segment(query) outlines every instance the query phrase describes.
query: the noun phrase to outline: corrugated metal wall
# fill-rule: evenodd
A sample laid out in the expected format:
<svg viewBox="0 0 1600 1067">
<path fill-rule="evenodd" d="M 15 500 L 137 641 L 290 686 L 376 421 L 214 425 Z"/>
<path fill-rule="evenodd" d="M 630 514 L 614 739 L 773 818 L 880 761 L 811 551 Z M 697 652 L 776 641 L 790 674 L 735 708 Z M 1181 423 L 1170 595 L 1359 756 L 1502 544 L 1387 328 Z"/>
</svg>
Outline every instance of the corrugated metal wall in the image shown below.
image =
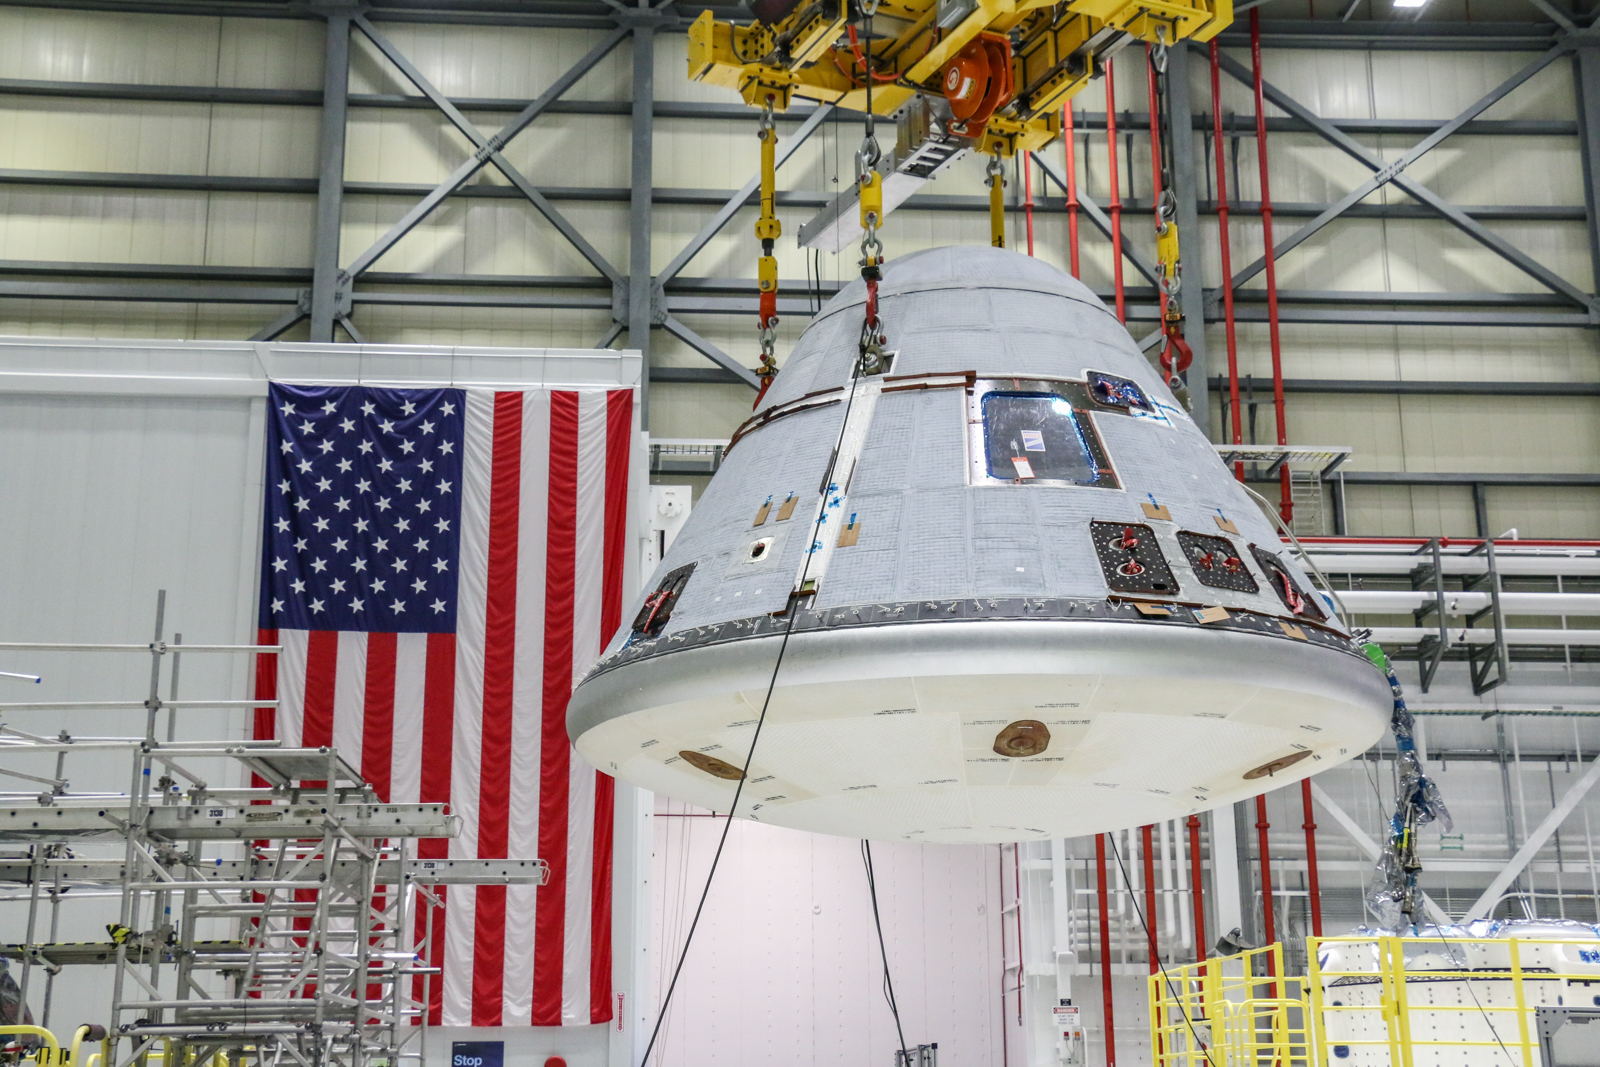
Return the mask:
<svg viewBox="0 0 1600 1067">
<path fill-rule="evenodd" d="M 319 114 L 315 106 L 78 99 L 0 92 L 0 158 L 12 172 L 0 187 L 0 261 L 309 268 L 316 196 L 308 192 L 169 191 L 30 185 L 15 170 L 315 179 Z M 81 12 L 0 8 L 0 78 L 320 91 L 322 21 Z M 1439 397 L 1294 393 L 1286 417 L 1291 442 L 1354 446 L 1351 470 L 1600 473 L 1600 397 Z M 1289 378 L 1581 382 L 1600 381 L 1593 330 L 1464 326 L 1289 325 L 1283 327 L 1284 371 Z M 1408 172 L 1455 204 L 1560 207 L 1576 213 L 1562 220 L 1486 224 L 1585 291 L 1593 290 L 1577 138 L 1556 132 L 1546 136 L 1455 135 Z M 1442 220 L 1346 217 L 1284 258 L 1279 284 L 1302 290 L 1541 292 L 1538 283 Z M 1534 58 L 1532 53 L 1267 50 L 1266 77 L 1323 116 L 1448 119 Z M 593 270 L 527 203 L 514 198 L 453 197 L 379 261 L 375 270 L 474 275 L 593 275 Z M 603 36 L 599 30 L 382 22 L 382 31 L 448 96 L 528 100 Z M 0 334 L 246 338 L 276 313 L 265 306 L 60 300 L 0 298 Z M 605 311 L 359 305 L 354 318 L 368 341 L 527 346 L 592 346 L 611 324 Z M 351 107 L 346 180 L 431 186 L 468 155 L 466 140 L 429 108 Z M 535 185 L 625 190 L 630 180 L 626 115 L 545 114 L 505 152 Z M 659 190 L 733 190 L 755 173 L 758 147 L 750 121 L 661 117 L 656 125 L 653 185 Z M 1476 521 L 1467 487 L 1364 486 L 1347 494 L 1351 533 L 1471 535 Z M 1600 537 L 1600 489 L 1493 487 L 1487 495 L 1491 533 L 1514 524 L 1525 536 Z M 1367 169 L 1312 133 L 1272 133 L 1270 147 L 1275 201 L 1327 204 L 1365 177 Z M 651 431 L 658 437 L 724 437 L 748 413 L 749 391 L 736 385 L 662 383 L 653 389 Z M 831 194 L 850 173 L 859 126 L 828 123 L 779 174 L 779 188 Z M 890 256 L 948 243 L 987 243 L 983 213 L 903 208 L 884 231 Z M 1572 120 L 1576 112 L 1570 65 L 1555 61 L 1484 117 Z M 347 192 L 343 216 L 343 261 L 353 259 L 411 207 L 417 197 Z M 628 270 L 628 206 L 625 200 L 559 202 L 560 209 L 619 270 Z M 757 250 L 745 210 L 688 265 L 684 277 L 752 278 Z M 657 34 L 657 98 L 728 104 L 733 94 L 684 80 L 685 37 Z M 710 207 L 661 204 L 654 209 L 654 271 L 659 271 L 710 216 Z M 624 103 L 630 98 L 630 45 L 623 44 L 569 92 L 568 99 Z M 687 324 L 747 364 L 756 361 L 753 315 L 683 314 Z M 352 93 L 415 92 L 359 33 L 352 37 Z M 1079 135 L 1079 172 L 1084 189 L 1103 203 L 1108 189 L 1103 134 Z M 1190 275 L 1218 285 L 1215 219 L 1206 216 L 1186 252 Z M 1239 326 L 1240 369 L 1259 383 L 1270 371 L 1264 323 Z M 1143 65 L 1131 49 L 1116 68 L 1118 110 L 1146 109 Z M 1036 254 L 1065 265 L 1065 217 L 1055 207 L 1036 214 Z M 936 194 L 982 195 L 982 161 L 967 158 L 931 187 Z M 1147 133 L 1137 130 L 1122 196 L 1149 202 Z M 1231 230 L 1236 269 L 1260 253 L 1260 219 L 1236 212 Z M 656 366 L 707 367 L 705 359 L 661 330 L 652 337 Z M 1240 140 L 1234 200 L 1259 199 L 1253 132 Z M 1084 279 L 1110 286 L 1109 245 L 1084 225 Z M 1355 138 L 1385 160 L 1399 156 L 1416 138 L 1358 133 Z M 783 278 L 806 279 L 808 260 L 786 236 L 778 250 Z M 1224 108 L 1250 122 L 1250 92 L 1224 74 Z M 1205 65 L 1193 62 L 1190 82 L 1196 110 L 1210 109 Z M 822 276 L 849 279 L 855 257 L 822 255 Z M 1225 369 L 1222 327 L 1206 328 L 1212 374 Z M 1128 233 L 1153 252 L 1147 216 L 1128 215 Z M 1103 82 L 1078 97 L 1078 111 L 1104 111 Z M 791 314 L 781 327 L 780 360 L 805 321 Z M 1208 138 L 1198 137 L 1196 168 L 1210 193 Z M 1258 439 L 1275 439 L 1270 401 L 1257 410 Z M 505 112 L 467 112 L 486 131 L 501 125 Z M 791 237 L 810 211 L 781 210 Z M 1021 213 L 1013 217 L 1013 247 L 1022 247 Z M 1386 186 L 1369 203 L 1405 199 Z M 1280 239 L 1302 221 L 1279 216 Z M 505 184 L 488 170 L 473 181 Z"/>
</svg>

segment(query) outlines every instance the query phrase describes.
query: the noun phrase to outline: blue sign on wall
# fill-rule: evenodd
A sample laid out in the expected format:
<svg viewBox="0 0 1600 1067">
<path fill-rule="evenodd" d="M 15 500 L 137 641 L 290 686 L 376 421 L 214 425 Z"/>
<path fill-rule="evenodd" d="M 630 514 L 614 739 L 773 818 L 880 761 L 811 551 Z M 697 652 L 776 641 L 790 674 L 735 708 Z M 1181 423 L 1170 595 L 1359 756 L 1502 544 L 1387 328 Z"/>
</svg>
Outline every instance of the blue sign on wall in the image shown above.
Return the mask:
<svg viewBox="0 0 1600 1067">
<path fill-rule="evenodd" d="M 452 1043 L 452 1054 L 451 1067 L 504 1067 L 504 1041 L 458 1041 Z"/>
</svg>

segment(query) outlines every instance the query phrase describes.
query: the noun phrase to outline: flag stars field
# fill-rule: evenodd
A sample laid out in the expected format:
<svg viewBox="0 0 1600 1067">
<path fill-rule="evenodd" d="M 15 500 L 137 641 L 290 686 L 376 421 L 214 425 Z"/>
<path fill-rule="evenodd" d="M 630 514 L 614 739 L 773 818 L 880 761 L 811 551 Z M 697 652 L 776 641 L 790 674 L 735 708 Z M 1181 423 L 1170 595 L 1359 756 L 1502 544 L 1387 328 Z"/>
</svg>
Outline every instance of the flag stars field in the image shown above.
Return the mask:
<svg viewBox="0 0 1600 1067">
<path fill-rule="evenodd" d="M 274 627 L 308 625 L 315 615 L 317 628 L 359 629 L 380 620 L 382 628 L 434 632 L 453 623 L 448 607 L 455 599 L 455 561 L 459 554 L 459 506 L 446 506 L 461 475 L 462 406 L 458 390 L 399 390 L 278 386 L 301 395 L 273 405 L 268 477 L 279 492 L 269 495 L 267 525 L 270 543 L 263 574 Z M 384 588 L 368 563 L 376 555 L 386 555 L 390 573 L 406 575 L 410 589 L 425 600 L 374 599 Z M 406 542 L 414 522 L 397 507 L 403 501 L 431 520 L 438 536 Z"/>
</svg>

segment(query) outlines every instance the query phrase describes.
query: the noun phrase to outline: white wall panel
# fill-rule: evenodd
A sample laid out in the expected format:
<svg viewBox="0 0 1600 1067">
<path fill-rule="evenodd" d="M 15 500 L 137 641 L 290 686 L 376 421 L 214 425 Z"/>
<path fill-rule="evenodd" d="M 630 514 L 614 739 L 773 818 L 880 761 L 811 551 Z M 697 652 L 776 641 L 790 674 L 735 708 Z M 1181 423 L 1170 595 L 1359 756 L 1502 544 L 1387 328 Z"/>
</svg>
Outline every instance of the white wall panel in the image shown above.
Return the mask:
<svg viewBox="0 0 1600 1067">
<path fill-rule="evenodd" d="M 76 192 L 11 187 L 0 189 L 0 257 L 14 259 L 92 262 L 196 263 L 204 260 L 205 200 L 189 193 L 98 191 L 89 196 Z"/>
<path fill-rule="evenodd" d="M 233 105 L 214 105 L 211 110 L 206 149 L 206 174 L 263 177 L 316 177 L 321 114 L 315 108 Z"/>
<path fill-rule="evenodd" d="M 1371 64 L 1376 118 L 1452 118 L 1536 59 L 1539 52 L 1487 52 L 1465 55 L 1457 53 L 1384 51 L 1372 53 Z M 1573 86 L 1569 63 L 1558 59 L 1483 115 L 1484 119 L 1547 119 L 1555 115 L 1570 115 L 1574 108 Z"/>
<path fill-rule="evenodd" d="M 216 193 L 206 197 L 206 263 L 214 265 L 274 267 L 300 267 L 311 261 L 316 203 L 312 197 L 263 194 Z"/>
<path fill-rule="evenodd" d="M 892 1062 L 896 1040 L 892 1017 L 882 995 L 882 967 L 858 841 L 770 827 L 736 820 L 679 984 L 658 1061 L 665 1067 L 741 1065 L 759 1061 L 781 1067 L 877 1067 Z M 875 844 L 873 849 L 883 929 L 907 1044 L 939 1042 L 942 1063 L 1000 1064 L 1001 1019 L 998 872 L 994 847 Z M 723 826 L 721 819 L 665 815 L 657 811 L 656 828 L 654 955 L 657 990 L 665 989 Z"/>
</svg>

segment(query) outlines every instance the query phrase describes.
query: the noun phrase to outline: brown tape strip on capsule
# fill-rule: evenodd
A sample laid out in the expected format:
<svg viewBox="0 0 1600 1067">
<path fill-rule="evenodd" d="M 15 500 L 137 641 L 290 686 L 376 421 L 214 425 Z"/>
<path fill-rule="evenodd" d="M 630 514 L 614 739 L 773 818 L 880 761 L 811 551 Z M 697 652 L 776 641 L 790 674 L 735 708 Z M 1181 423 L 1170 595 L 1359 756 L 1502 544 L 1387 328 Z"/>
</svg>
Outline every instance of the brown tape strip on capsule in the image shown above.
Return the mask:
<svg viewBox="0 0 1600 1067">
<path fill-rule="evenodd" d="M 772 506 L 770 496 L 759 508 L 753 521 L 753 527 L 758 527 L 762 525 L 766 522 Z"/>
<path fill-rule="evenodd" d="M 790 492 L 783 502 L 779 510 L 777 517 L 777 521 L 785 521 L 791 519 L 797 503 L 797 494 Z"/>
<path fill-rule="evenodd" d="M 1195 619 L 1202 624 L 1224 621 L 1230 618 L 1230 613 L 1223 607 L 1217 606 L 1194 610 Z"/>
<path fill-rule="evenodd" d="M 1245 773 L 1243 777 L 1247 780 L 1254 780 L 1270 776 L 1295 764 L 1311 755 L 1310 750 L 1306 750 L 1293 753 L 1271 761 Z"/>
<path fill-rule="evenodd" d="M 1220 529 L 1228 533 L 1234 534 L 1238 534 L 1238 530 L 1235 524 L 1230 520 L 1220 515 L 1214 516 L 1213 517 L 1216 524 Z"/>
<path fill-rule="evenodd" d="M 851 547 L 857 544 L 861 527 L 860 520 L 854 520 L 842 528 L 837 543 L 837 547 Z"/>
<path fill-rule="evenodd" d="M 1171 516 L 1169 511 L 1165 506 L 1148 502 L 1141 502 L 1141 507 L 1145 517 L 1152 520 L 1171 521 Z"/>
<path fill-rule="evenodd" d="M 707 754 L 690 750 L 682 750 L 678 755 L 684 760 L 698 769 L 721 779 L 736 780 L 743 778 L 743 771 L 725 761 Z"/>
</svg>

